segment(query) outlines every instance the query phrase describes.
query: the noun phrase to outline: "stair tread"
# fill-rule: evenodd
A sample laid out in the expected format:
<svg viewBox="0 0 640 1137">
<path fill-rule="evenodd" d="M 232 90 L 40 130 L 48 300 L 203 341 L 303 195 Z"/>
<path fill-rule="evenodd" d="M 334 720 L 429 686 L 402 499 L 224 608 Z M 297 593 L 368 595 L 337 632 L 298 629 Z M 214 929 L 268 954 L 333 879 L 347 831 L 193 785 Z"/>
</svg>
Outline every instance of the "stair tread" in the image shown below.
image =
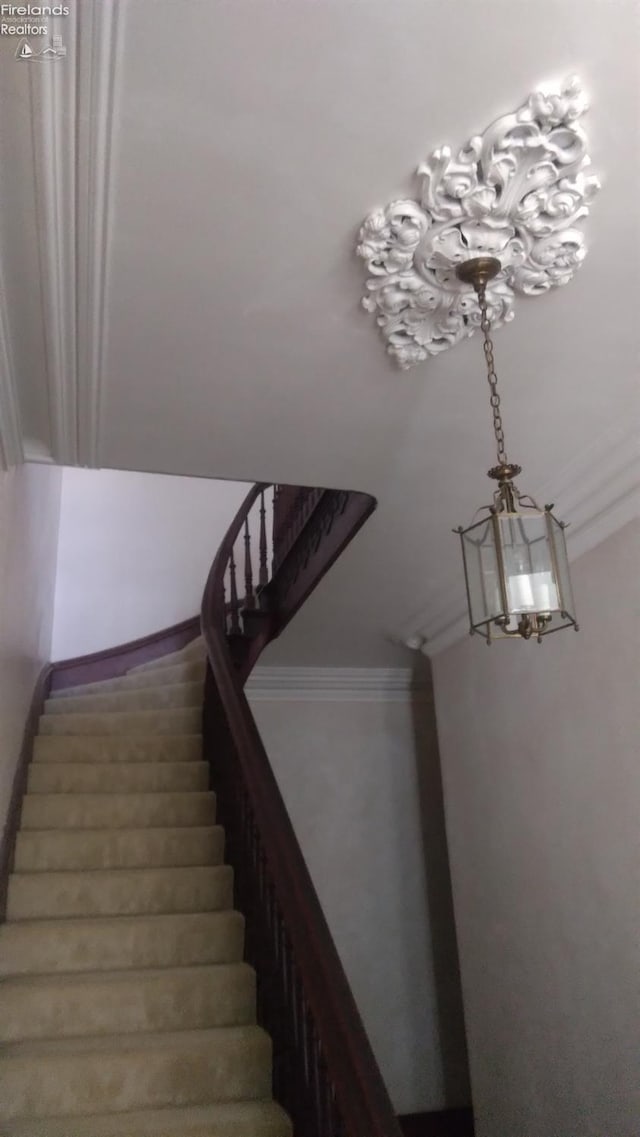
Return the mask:
<svg viewBox="0 0 640 1137">
<path fill-rule="evenodd" d="M 164 825 L 123 827 L 119 828 L 99 826 L 80 830 L 69 828 L 28 829 L 19 831 L 16 841 L 13 872 L 87 871 L 105 869 L 165 867 L 169 869 L 180 867 L 205 867 L 223 863 L 225 840 L 224 828 L 212 824 L 186 826 Z"/>
<path fill-rule="evenodd" d="M 163 742 L 168 742 L 173 739 L 180 742 L 190 739 L 202 739 L 201 733 L 197 731 L 184 732 L 178 731 L 173 733 L 168 732 L 160 736 L 151 731 L 146 734 L 136 734 L 136 743 L 142 739 L 152 740 L 156 743 Z M 105 739 L 104 734 L 87 732 L 86 735 L 73 736 L 74 741 L 92 742 L 98 740 L 102 743 Z M 117 736 L 110 736 L 113 743 L 126 741 L 127 735 Z M 126 714 L 130 712 L 107 712 L 110 716 L 117 714 Z M 145 712 L 152 716 L 156 712 Z M 51 736 L 46 734 L 45 738 L 50 739 Z M 171 708 L 171 714 L 177 709 Z M 179 710 L 185 708 L 177 708 Z"/>
<path fill-rule="evenodd" d="M 155 971 L 184 962 L 185 966 L 222 962 L 235 962 L 243 958 L 244 918 L 236 908 L 178 913 L 95 914 L 82 916 L 29 918 L 0 925 L 0 974 L 7 977 L 43 974 L 75 975 L 102 968 L 107 958 L 109 970 L 127 971 L 136 968 Z M 60 946 L 72 947 L 75 942 L 77 950 L 69 950 L 60 966 Z"/>
<path fill-rule="evenodd" d="M 41 744 L 52 746 L 52 739 L 65 738 L 69 746 L 89 746 L 97 744 L 102 745 L 106 743 L 115 748 L 126 745 L 130 736 L 125 734 L 106 735 L 95 731 L 88 731 L 81 734 L 66 736 L 59 736 L 48 734 L 40 734 L 35 737 L 36 748 Z M 197 743 L 202 746 L 202 735 L 200 731 L 166 732 L 160 735 L 152 731 L 145 732 L 139 732 L 131 736 L 136 744 L 145 743 L 150 743 L 159 748 L 172 744 Z"/>
<path fill-rule="evenodd" d="M 73 828 L 64 831 L 58 828 L 44 829 L 31 829 L 18 831 L 18 840 L 22 837 L 36 838 L 54 836 L 58 838 L 62 836 L 66 838 L 74 834 L 82 835 L 82 839 L 86 839 L 93 835 L 120 835 L 124 836 L 132 834 L 144 835 L 158 833 L 163 833 L 167 835 L 182 834 L 188 829 L 189 834 L 220 832 L 222 827 L 215 824 L 208 825 L 178 826 L 165 825 L 135 826 L 124 827 L 96 826 L 87 827 L 81 830 Z M 166 868 L 185 866 L 175 865 L 177 866 L 163 866 Z"/>
<path fill-rule="evenodd" d="M 195 767 L 199 768 L 208 765 L 203 758 L 172 762 L 166 761 L 161 763 L 153 760 L 142 760 L 138 762 L 126 761 L 118 764 L 118 771 L 129 768 L 137 770 L 142 768 L 157 769 L 160 765 L 164 768 L 174 768 L 177 770 L 182 770 L 186 768 Z M 56 768 L 66 770 L 78 770 L 86 768 L 87 763 L 75 760 L 56 762 Z"/>
<path fill-rule="evenodd" d="M 28 776 L 28 793 L 32 795 L 93 793 L 97 794 L 128 793 L 160 793 L 207 792 L 209 788 L 208 765 L 203 760 L 176 762 L 132 762 L 108 763 L 72 762 L 40 763 L 31 767 Z"/>
<path fill-rule="evenodd" d="M 139 790 L 122 791 L 114 790 L 112 791 L 90 791 L 38 792 L 30 791 L 24 795 L 26 799 L 37 798 L 39 802 L 44 798 L 54 798 L 58 801 L 63 798 L 68 798 L 76 801 L 80 798 L 121 798 L 129 800 L 133 798 L 142 798 L 151 799 L 160 798 L 164 799 L 168 796 L 186 797 L 192 799 L 198 796 L 215 797 L 214 793 L 209 790 Z"/>
<path fill-rule="evenodd" d="M 127 690 L 79 693 L 65 698 L 48 698 L 44 705 L 44 715 L 58 714 L 94 713 L 164 709 L 199 706 L 203 700 L 203 684 L 201 680 L 172 683 L 157 683 L 144 687 Z M 161 704 L 157 708 L 154 704 L 156 699 Z"/>
<path fill-rule="evenodd" d="M 150 661 L 132 667 L 127 670 L 127 675 L 159 670 L 183 662 L 206 662 L 206 649 L 203 638 L 199 636 L 184 647 Z"/>
<path fill-rule="evenodd" d="M 155 827 L 190 827 L 194 824 L 201 826 L 215 823 L 216 797 L 212 791 L 201 789 L 192 790 L 107 792 L 27 793 L 23 799 L 21 830 L 30 832 L 54 829 L 79 832 L 86 828 L 128 828 L 149 825 Z"/>
<path fill-rule="evenodd" d="M 198 686 L 201 690 L 201 685 L 198 680 L 191 680 L 188 679 L 175 682 L 156 682 L 147 687 L 139 689 L 146 692 L 150 690 L 178 690 Z M 67 689 L 65 693 L 51 694 L 46 701 L 63 697 L 71 697 L 75 698 L 90 697 L 101 697 L 100 691 L 90 690 L 83 688 L 76 688 L 77 694 L 70 696 Z M 128 690 L 135 692 L 135 687 Z"/>
<path fill-rule="evenodd" d="M 131 710 L 73 711 L 59 714 L 41 715 L 39 722 L 39 733 L 45 735 L 110 734 L 135 737 L 141 734 L 182 734 L 181 727 L 185 729 L 185 733 L 196 733 L 201 717 L 201 706 Z"/>
<path fill-rule="evenodd" d="M 168 1051 L 237 1043 L 245 1039 L 270 1039 L 262 1027 L 253 1023 L 240 1025 L 224 1026 L 178 1031 L 159 1031 L 125 1034 L 95 1035 L 67 1038 L 0 1043 L 0 1057 L 5 1061 L 12 1059 L 53 1058 L 79 1053 L 86 1055 L 147 1051 Z"/>
<path fill-rule="evenodd" d="M 226 971 L 242 972 L 248 975 L 253 974 L 253 968 L 243 960 L 225 962 L 169 966 L 153 968 L 137 968 L 98 970 L 65 973 L 51 972 L 26 975 L 12 975 L 0 979 L 0 991 L 6 991 L 9 987 L 28 990 L 35 988 L 46 988 L 53 984 L 56 988 L 67 987 L 82 988 L 96 983 L 115 984 L 130 983 L 134 985 L 146 982 L 159 982 L 165 978 L 198 977 L 205 978 L 211 973 L 219 975 Z"/>
<path fill-rule="evenodd" d="M 133 716 L 139 716 L 144 721 L 151 722 L 160 715 L 182 715 L 186 718 L 199 707 L 182 707 L 144 708 L 133 710 L 76 711 L 72 710 L 54 716 L 40 715 L 40 721 L 45 720 L 49 723 L 53 719 L 66 718 L 85 721 L 95 717 L 106 717 L 120 721 Z M 176 733 L 180 735 L 183 733 L 178 730 Z"/>
<path fill-rule="evenodd" d="M 142 866 L 118 868 L 77 869 L 48 871 L 43 870 L 11 872 L 10 881 L 21 881 L 27 879 L 46 878 L 49 885 L 56 883 L 56 877 L 62 884 L 71 878 L 83 877 L 91 877 L 94 882 L 104 878 L 113 879 L 117 877 L 121 879 L 126 875 L 133 878 L 140 878 L 151 875 L 160 878 L 165 877 L 169 874 L 201 874 L 206 873 L 226 875 L 232 872 L 231 867 L 225 864 L 215 865 Z"/>
<path fill-rule="evenodd" d="M 157 922 L 159 930 L 161 922 L 169 921 L 176 924 L 186 921 L 219 921 L 225 917 L 243 918 L 236 908 L 203 912 L 179 913 L 151 913 L 79 916 L 69 917 L 52 917 L 44 919 L 28 919 L 21 921 L 19 927 L 21 932 L 31 926 L 41 936 L 47 929 L 65 931 L 75 928 L 84 929 L 90 925 L 99 930 L 101 926 L 112 926 L 115 922 L 123 931 L 126 926 L 136 925 L 140 922 Z M 6 922 L 0 926 L 0 944 L 3 938 L 19 926 Z M 122 871 L 138 871 L 126 869 Z"/>
<path fill-rule="evenodd" d="M 290 1137 L 292 1131 L 289 1119 L 278 1104 L 268 1099 L 254 1101 L 224 1102 L 203 1106 L 190 1106 L 149 1110 L 112 1114 L 104 1114 L 12 1121 L 3 1126 L 2 1137 L 70 1137 L 70 1132 L 75 1137 L 183 1137 L 270 1137 Z"/>
<path fill-rule="evenodd" d="M 108 915 L 166 914 L 184 912 L 223 910 L 233 907 L 233 869 L 228 865 L 201 866 L 102 868 L 94 869 L 17 872 L 10 876 L 7 904 L 7 923 L 25 920 Z"/>
</svg>

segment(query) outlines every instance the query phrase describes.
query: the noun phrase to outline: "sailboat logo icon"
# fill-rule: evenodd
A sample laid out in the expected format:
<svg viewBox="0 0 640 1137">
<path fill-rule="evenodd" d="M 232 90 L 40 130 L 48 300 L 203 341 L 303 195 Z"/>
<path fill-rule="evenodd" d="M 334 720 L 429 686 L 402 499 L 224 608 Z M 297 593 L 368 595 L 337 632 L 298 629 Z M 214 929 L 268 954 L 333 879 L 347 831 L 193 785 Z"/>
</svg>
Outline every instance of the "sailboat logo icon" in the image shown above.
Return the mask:
<svg viewBox="0 0 640 1137">
<path fill-rule="evenodd" d="M 29 60 L 42 61 L 48 59 L 65 58 L 67 53 L 67 48 L 62 44 L 62 35 L 53 35 L 49 45 L 36 50 L 32 47 L 26 39 L 21 42 L 16 52 L 16 59 L 21 60 Z"/>
</svg>

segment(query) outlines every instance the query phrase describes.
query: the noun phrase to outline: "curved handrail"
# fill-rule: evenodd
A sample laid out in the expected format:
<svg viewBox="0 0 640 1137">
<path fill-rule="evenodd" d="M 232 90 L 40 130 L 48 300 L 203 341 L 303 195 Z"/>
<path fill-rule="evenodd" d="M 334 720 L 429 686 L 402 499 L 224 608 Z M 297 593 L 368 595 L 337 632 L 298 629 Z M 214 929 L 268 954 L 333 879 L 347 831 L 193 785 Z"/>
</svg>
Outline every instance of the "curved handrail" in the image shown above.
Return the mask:
<svg viewBox="0 0 640 1137">
<path fill-rule="evenodd" d="M 222 709 L 252 819 L 258 831 L 264 864 L 290 947 L 304 995 L 304 1004 L 311 1016 L 322 1063 L 326 1068 L 335 1123 L 305 1121 L 299 1137 L 314 1133 L 327 1137 L 340 1133 L 352 1137 L 400 1137 L 401 1131 L 368 1040 L 364 1027 L 285 805 L 243 689 L 243 684 L 227 641 L 223 583 L 231 552 L 254 502 L 266 487 L 262 483 L 252 488 L 232 522 L 213 563 L 203 597 L 202 628 L 217 696 Z"/>
</svg>

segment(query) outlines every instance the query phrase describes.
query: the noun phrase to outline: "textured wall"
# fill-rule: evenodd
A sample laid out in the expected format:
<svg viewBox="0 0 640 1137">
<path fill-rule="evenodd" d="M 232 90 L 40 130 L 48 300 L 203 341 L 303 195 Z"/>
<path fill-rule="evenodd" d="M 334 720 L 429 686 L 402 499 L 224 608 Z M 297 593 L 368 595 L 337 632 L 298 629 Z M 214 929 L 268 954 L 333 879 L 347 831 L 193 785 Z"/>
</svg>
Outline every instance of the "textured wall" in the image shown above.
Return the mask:
<svg viewBox="0 0 640 1137">
<path fill-rule="evenodd" d="M 431 703 L 298 700 L 253 703 L 253 710 L 380 1067 L 397 1112 L 406 1113 L 468 1104 L 469 1093 L 437 752 Z"/>
<path fill-rule="evenodd" d="M 434 677 L 454 897 L 478 1137 L 629 1137 L 640 1132 L 640 975 L 637 959 L 640 778 L 638 741 L 640 733 L 640 524 L 635 521 L 578 560 L 573 568 L 576 603 L 582 630 L 555 635 L 542 644 L 506 643 L 487 648 L 480 640 L 467 640 L 435 658 Z"/>
<path fill-rule="evenodd" d="M 45 465 L 26 465 L 6 472 L 0 472 L 0 825 L 4 826 L 16 763 L 20 752 L 25 722 L 36 679 L 41 668 L 50 658 L 61 470 Z"/>
<path fill-rule="evenodd" d="M 198 613 L 206 577 L 219 544 L 249 487 L 243 483 L 110 470 L 64 469 L 63 480 L 52 658 L 61 659 L 100 650 L 149 634 Z"/>
</svg>

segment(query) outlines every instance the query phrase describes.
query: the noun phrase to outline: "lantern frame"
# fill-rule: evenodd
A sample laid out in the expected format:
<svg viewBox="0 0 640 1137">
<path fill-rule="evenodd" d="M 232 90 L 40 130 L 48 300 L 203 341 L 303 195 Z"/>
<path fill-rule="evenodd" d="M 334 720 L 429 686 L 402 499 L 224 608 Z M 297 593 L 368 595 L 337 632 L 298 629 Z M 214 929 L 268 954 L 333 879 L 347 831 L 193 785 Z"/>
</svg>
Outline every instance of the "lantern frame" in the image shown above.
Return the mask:
<svg viewBox="0 0 640 1137">
<path fill-rule="evenodd" d="M 566 525 L 553 514 L 553 505 L 546 505 L 541 509 L 534 500 L 517 492 L 515 485 L 500 486 L 493 505 L 482 507 L 483 516 L 465 528 L 459 526 L 455 531 L 460 537 L 471 635 L 480 634 L 487 643 L 516 636 L 541 642 L 542 637 L 569 627 L 580 630 L 576 619 L 569 573 L 565 534 Z M 517 604 L 513 602 L 513 587 L 509 587 L 516 575 L 510 569 L 505 548 L 505 523 L 521 532 L 520 548 L 529 548 L 535 544 L 542 545 L 546 554 L 541 560 L 546 572 L 537 575 L 548 576 L 549 604 Z M 487 583 L 492 570 L 483 569 L 481 553 L 475 563 L 471 558 L 469 546 L 488 551 L 495 564 L 494 605 L 487 594 Z M 530 580 L 535 578 L 533 558 L 529 553 L 530 571 L 519 574 L 526 580 L 533 600 L 534 592 Z M 530 541 L 527 536 L 528 522 L 543 521 L 540 533 Z M 485 611 L 480 613 L 476 594 L 481 596 Z M 477 541 L 472 536 L 477 531 L 485 538 Z"/>
</svg>

